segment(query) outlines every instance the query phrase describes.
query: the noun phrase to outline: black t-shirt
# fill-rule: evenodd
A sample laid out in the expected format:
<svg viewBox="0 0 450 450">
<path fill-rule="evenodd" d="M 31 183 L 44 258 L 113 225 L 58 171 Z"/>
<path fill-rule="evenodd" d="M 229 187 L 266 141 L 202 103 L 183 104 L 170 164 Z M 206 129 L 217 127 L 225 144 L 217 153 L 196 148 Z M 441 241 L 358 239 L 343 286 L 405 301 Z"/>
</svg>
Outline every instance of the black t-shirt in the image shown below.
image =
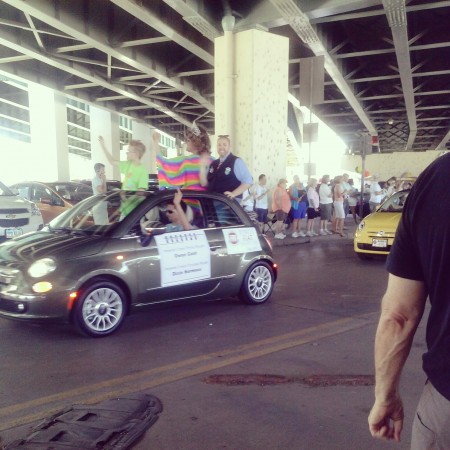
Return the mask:
<svg viewBox="0 0 450 450">
<path fill-rule="evenodd" d="M 423 368 L 435 388 L 450 401 L 450 154 L 446 154 L 435 161 L 422 173 L 414 185 L 406 201 L 393 246 L 387 261 L 387 268 L 390 273 L 403 278 L 424 281 L 431 305 L 426 334 L 428 352 L 423 355 Z"/>
</svg>

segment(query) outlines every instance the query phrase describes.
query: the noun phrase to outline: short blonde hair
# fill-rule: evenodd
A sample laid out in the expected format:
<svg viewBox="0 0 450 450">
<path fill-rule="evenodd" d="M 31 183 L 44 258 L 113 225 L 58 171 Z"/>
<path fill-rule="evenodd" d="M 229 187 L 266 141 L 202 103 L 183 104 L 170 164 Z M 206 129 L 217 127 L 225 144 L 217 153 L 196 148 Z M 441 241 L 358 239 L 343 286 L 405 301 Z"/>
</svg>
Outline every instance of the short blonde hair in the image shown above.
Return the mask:
<svg viewBox="0 0 450 450">
<path fill-rule="evenodd" d="M 128 145 L 128 149 L 132 148 L 131 147 L 139 154 L 139 158 L 142 158 L 146 150 L 146 148 L 144 144 L 139 140 L 131 140 Z"/>
</svg>

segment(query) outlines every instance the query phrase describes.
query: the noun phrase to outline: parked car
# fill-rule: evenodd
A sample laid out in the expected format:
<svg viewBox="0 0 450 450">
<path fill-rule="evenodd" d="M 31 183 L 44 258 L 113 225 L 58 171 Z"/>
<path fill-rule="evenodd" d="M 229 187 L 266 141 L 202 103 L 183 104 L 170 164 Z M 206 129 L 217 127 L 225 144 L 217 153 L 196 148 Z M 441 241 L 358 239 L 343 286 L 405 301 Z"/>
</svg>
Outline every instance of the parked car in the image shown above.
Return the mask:
<svg viewBox="0 0 450 450">
<path fill-rule="evenodd" d="M 107 191 L 116 190 L 120 190 L 122 185 L 121 181 L 117 180 L 106 180 L 106 189 Z M 81 183 L 92 188 L 92 180 L 90 179 L 85 179 L 81 180 L 73 180 L 73 182 L 80 183 Z"/>
<path fill-rule="evenodd" d="M 33 203 L 20 197 L 20 196 L 12 191 L 0 181 L 0 242 L 16 237 L 29 232 L 40 230 L 43 226 L 43 221 L 42 216 L 37 206 Z"/>
<path fill-rule="evenodd" d="M 167 213 L 167 203 L 174 195 L 174 191 L 164 190 L 156 193 L 115 191 L 86 199 L 57 217 L 39 232 L 20 237 L 0 245 L 0 317 L 21 320 L 55 320 L 71 322 L 83 334 L 96 337 L 109 335 L 118 329 L 127 314 L 152 304 L 199 299 L 216 299 L 238 296 L 247 304 L 262 304 L 270 298 L 277 275 L 277 268 L 274 262 L 270 245 L 238 203 L 221 194 L 195 191 L 184 191 L 186 214 L 193 228 L 187 231 L 168 232 L 166 228 L 172 216 Z M 100 210 L 107 214 L 106 220 L 98 224 L 96 215 Z"/>
<path fill-rule="evenodd" d="M 159 190 L 159 183 L 158 179 L 157 174 L 149 174 L 148 190 L 154 192 Z M 115 189 L 121 189 L 122 185 L 122 182 L 118 180 L 106 180 L 106 186 L 108 192 Z M 92 187 L 92 179 L 84 179 L 79 181 L 74 180 L 74 182 L 78 182 L 86 185 Z"/>
<path fill-rule="evenodd" d="M 410 191 L 408 189 L 395 193 L 380 205 L 377 211 L 365 217 L 359 224 L 354 235 L 354 250 L 357 256 L 364 260 L 374 255 L 385 255 L 389 254 L 401 216 L 404 203 Z"/>
<path fill-rule="evenodd" d="M 20 196 L 33 202 L 37 205 L 43 217 L 44 223 L 48 223 L 54 218 L 66 210 L 71 208 L 80 201 L 93 195 L 92 188 L 81 183 L 69 182 L 53 182 L 49 183 L 39 182 L 21 182 L 11 186 L 11 188 L 17 190 Z"/>
</svg>

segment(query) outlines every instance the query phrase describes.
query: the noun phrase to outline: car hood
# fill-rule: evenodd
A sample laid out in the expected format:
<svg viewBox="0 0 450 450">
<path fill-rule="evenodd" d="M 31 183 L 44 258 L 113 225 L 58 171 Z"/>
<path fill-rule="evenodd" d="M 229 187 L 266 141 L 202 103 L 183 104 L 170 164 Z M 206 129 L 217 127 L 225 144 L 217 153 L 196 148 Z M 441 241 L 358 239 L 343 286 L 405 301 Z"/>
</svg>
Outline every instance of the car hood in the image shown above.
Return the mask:
<svg viewBox="0 0 450 450">
<path fill-rule="evenodd" d="M 53 257 L 57 259 L 75 259 L 96 254 L 103 248 L 106 242 L 105 238 L 101 236 L 90 236 L 78 234 L 70 234 L 66 232 L 54 232 L 42 231 L 27 234 L 20 237 L 4 243 L 0 245 L 0 262 L 7 263 L 18 263 L 35 261 L 42 258 L 49 257 Z"/>
<path fill-rule="evenodd" d="M 397 229 L 399 222 L 401 218 L 401 212 L 376 212 L 364 218 L 365 225 L 365 229 L 373 231 L 381 231 L 379 230 L 388 231 L 394 231 Z"/>
<path fill-rule="evenodd" d="M 17 195 L 13 195 L 15 196 L 0 196 L 0 209 L 10 209 L 25 208 L 30 209 L 31 202 L 22 198 Z"/>
</svg>

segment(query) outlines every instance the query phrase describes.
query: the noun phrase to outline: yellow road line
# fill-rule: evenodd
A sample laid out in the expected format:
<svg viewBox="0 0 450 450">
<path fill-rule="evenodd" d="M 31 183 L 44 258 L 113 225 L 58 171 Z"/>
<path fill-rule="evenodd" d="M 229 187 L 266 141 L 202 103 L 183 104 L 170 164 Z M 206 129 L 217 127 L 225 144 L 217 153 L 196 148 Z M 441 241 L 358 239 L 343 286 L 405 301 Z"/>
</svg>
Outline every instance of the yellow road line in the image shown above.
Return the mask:
<svg viewBox="0 0 450 450">
<path fill-rule="evenodd" d="M 248 360 L 253 359 L 314 341 L 360 328 L 368 325 L 374 315 L 365 315 L 352 318 L 345 318 L 312 327 L 246 344 L 233 348 L 183 360 L 178 362 L 89 385 L 6 407 L 0 408 L 0 431 L 29 423 L 50 415 L 61 409 L 61 405 L 53 405 L 57 402 L 84 403 L 92 404 L 107 399 L 145 390 Z M 11 416 L 25 410 L 35 409 L 40 408 L 37 412 L 13 419 Z"/>
</svg>

